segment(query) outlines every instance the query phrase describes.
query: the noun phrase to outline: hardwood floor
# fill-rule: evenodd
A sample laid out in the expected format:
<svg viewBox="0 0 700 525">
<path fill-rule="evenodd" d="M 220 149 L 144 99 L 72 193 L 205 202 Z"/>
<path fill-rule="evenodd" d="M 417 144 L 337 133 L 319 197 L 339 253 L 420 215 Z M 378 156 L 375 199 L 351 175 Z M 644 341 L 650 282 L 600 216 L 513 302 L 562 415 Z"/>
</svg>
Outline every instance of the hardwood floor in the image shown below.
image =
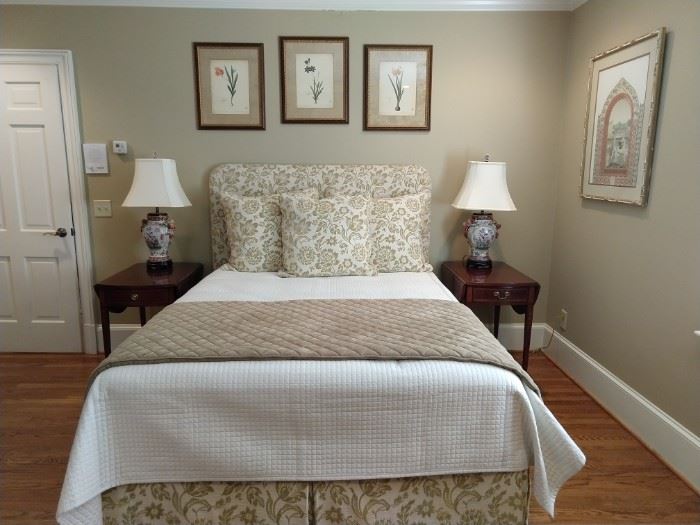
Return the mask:
<svg viewBox="0 0 700 525">
<path fill-rule="evenodd" d="M 558 369 L 541 352 L 531 355 L 529 370 L 542 389 L 546 403 L 588 457 L 587 466 L 563 488 L 557 500 L 556 519 L 552 521 L 533 500 L 530 523 L 538 525 L 547 523 L 564 524 L 700 524 L 700 498 Z M 42 525 L 55 523 L 54 516 L 71 444 L 83 400 L 85 383 L 91 371 L 101 358 L 96 356 L 44 354 L 38 355 L 0 355 L 0 522 L 4 525 Z"/>
</svg>

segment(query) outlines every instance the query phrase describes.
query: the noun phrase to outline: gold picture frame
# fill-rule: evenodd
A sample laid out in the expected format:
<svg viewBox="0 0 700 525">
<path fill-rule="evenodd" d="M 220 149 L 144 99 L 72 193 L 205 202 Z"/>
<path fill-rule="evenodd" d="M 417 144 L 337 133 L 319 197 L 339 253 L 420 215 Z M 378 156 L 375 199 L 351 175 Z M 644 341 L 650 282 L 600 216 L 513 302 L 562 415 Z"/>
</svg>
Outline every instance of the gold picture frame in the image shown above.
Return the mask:
<svg viewBox="0 0 700 525">
<path fill-rule="evenodd" d="M 430 131 L 432 67 L 432 45 L 368 45 L 364 45 L 364 76 L 363 129 L 367 131 Z"/>
<path fill-rule="evenodd" d="M 662 28 L 594 56 L 591 60 L 589 76 L 581 170 L 580 197 L 587 199 L 600 200 L 643 207 L 647 205 L 649 192 L 663 63 L 666 30 Z"/>
<path fill-rule="evenodd" d="M 236 129 L 265 130 L 264 48 L 262 43 L 226 43 L 194 42 L 193 49 L 194 71 L 198 129 Z"/>
</svg>

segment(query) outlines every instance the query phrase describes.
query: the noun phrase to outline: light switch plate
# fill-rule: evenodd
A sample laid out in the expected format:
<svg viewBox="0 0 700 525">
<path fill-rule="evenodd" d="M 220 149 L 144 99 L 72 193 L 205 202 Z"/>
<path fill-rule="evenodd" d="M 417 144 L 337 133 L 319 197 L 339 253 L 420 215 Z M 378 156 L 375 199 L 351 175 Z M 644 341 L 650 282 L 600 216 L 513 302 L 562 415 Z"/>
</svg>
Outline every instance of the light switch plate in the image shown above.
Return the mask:
<svg viewBox="0 0 700 525">
<path fill-rule="evenodd" d="M 122 155 L 127 154 L 128 146 L 126 141 L 122 140 L 114 140 L 112 141 L 113 153 L 120 155 Z"/>
<path fill-rule="evenodd" d="M 112 205 L 111 200 L 93 200 L 94 217 L 112 217 Z"/>
</svg>

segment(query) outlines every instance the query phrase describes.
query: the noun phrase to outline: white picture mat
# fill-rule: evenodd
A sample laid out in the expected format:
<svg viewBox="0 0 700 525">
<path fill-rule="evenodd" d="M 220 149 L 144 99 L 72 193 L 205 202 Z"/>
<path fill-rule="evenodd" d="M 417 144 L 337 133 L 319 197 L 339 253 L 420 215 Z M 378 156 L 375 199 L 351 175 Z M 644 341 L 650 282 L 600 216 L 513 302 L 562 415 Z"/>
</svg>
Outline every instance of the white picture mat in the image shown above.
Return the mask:
<svg viewBox="0 0 700 525">
<path fill-rule="evenodd" d="M 211 110 L 213 114 L 250 114 L 250 96 L 249 91 L 250 87 L 249 64 L 249 60 L 211 60 L 209 64 L 211 84 Z M 238 79 L 235 86 L 235 93 L 232 104 L 230 93 L 227 88 L 228 84 L 228 79 L 226 74 L 217 75 L 217 71 L 229 70 L 232 68 L 238 75 Z"/>
<path fill-rule="evenodd" d="M 332 108 L 334 104 L 334 81 L 333 68 L 334 66 L 333 55 L 329 53 L 308 53 L 304 54 L 296 54 L 296 97 L 297 107 L 302 108 Z M 323 89 L 315 102 L 312 91 L 312 85 L 314 81 L 322 83 Z M 306 72 L 306 67 L 314 67 L 314 71 Z"/>
<path fill-rule="evenodd" d="M 416 111 L 417 62 L 403 61 L 382 61 L 379 65 L 379 114 L 390 116 L 414 116 Z M 395 81 L 396 77 L 394 73 L 400 71 L 403 73 L 401 86 L 405 88 L 399 104 L 400 111 L 396 111 L 397 103 L 395 90 L 392 86 L 392 81 Z"/>
</svg>

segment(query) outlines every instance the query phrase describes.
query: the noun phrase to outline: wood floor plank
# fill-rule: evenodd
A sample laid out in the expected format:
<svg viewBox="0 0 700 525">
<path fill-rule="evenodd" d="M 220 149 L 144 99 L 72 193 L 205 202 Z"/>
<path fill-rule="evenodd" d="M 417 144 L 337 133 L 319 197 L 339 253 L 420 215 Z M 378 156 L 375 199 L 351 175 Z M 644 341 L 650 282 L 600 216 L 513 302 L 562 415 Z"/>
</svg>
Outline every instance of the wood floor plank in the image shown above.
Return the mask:
<svg viewBox="0 0 700 525">
<path fill-rule="evenodd" d="M 652 525 L 671 524 L 700 525 L 700 497 L 662 463 L 631 434 L 539 351 L 530 361 L 529 372 L 541 387 L 544 401 L 560 422 L 586 455 L 587 463 L 583 470 L 565 485 L 558 496 L 554 521 L 534 501 L 531 507 L 530 523 L 534 525 L 547 524 L 643 524 Z"/>
<path fill-rule="evenodd" d="M 553 521 L 533 500 L 530 524 L 656 524 L 700 525 L 700 498 L 606 412 L 541 353 L 531 354 L 529 371 L 541 388 L 546 403 L 588 457 L 586 467 L 563 487 L 557 499 L 556 517 Z M 4 525 L 52 525 L 72 440 L 82 405 L 87 378 L 102 357 L 71 354 L 1 354 L 0 359 L 0 523 Z"/>
</svg>

